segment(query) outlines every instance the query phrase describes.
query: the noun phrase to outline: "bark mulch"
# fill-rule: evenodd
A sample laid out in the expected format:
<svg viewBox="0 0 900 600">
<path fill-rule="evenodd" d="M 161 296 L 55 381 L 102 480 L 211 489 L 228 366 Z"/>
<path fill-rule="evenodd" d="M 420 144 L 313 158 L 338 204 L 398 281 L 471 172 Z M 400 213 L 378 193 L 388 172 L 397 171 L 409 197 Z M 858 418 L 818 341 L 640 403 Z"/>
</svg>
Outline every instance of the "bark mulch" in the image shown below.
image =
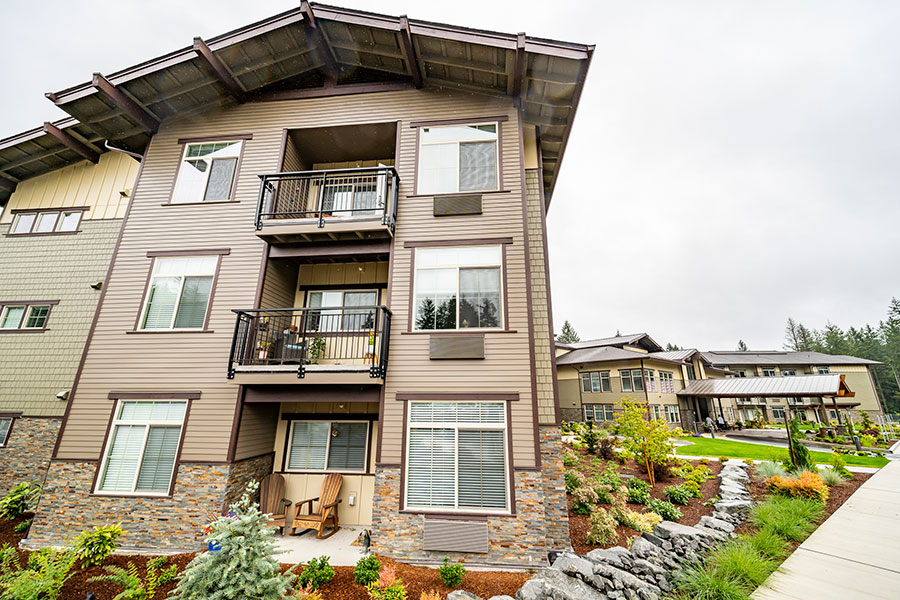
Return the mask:
<svg viewBox="0 0 900 600">
<path fill-rule="evenodd" d="M 617 527 L 618 538 L 615 543 L 605 546 L 590 544 L 585 542 L 589 526 L 589 516 L 572 513 L 572 501 L 569 497 L 569 522 L 570 540 L 576 553 L 582 555 L 596 548 L 604 548 L 618 545 L 629 547 L 630 539 L 641 534 L 636 531 L 623 525 Z M 722 465 L 717 461 L 711 461 L 706 465 L 714 476 L 701 485 L 701 499 L 692 498 L 687 506 L 676 505 L 684 514 L 678 522 L 687 525 L 696 525 L 704 515 L 711 516 L 713 512 L 712 505 L 703 505 L 708 500 L 716 496 L 718 492 L 717 474 L 721 471 Z M 579 459 L 579 464 L 566 469 L 581 470 L 587 477 L 601 473 L 608 463 L 618 466 L 621 474 L 632 475 L 650 484 L 644 465 L 631 460 L 622 465 L 614 461 L 606 461 L 590 455 L 583 449 L 573 449 Z M 651 490 L 651 497 L 666 500 L 662 490 L 671 485 L 683 483 L 683 478 L 667 477 L 663 479 L 658 478 Z M 645 513 L 644 506 L 630 503 L 629 509 Z M 689 461 L 695 467 L 700 461 Z"/>
</svg>

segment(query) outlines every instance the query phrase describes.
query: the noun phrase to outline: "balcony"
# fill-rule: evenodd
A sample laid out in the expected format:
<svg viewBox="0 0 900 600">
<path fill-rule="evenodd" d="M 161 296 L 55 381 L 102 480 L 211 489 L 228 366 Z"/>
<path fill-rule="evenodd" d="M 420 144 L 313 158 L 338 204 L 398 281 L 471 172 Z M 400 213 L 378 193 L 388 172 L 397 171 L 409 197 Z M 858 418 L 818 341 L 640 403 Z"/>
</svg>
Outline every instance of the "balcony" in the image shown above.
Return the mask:
<svg viewBox="0 0 900 600">
<path fill-rule="evenodd" d="M 248 385 L 301 383 L 326 384 L 382 384 L 387 368 L 391 313 L 385 306 L 328 307 L 246 310 L 234 311 L 237 315 L 228 368 L 227 377 L 236 383 Z"/>
<path fill-rule="evenodd" d="M 288 172 L 262 175 L 255 224 L 258 236 L 270 242 L 281 243 L 361 240 L 391 238 L 393 234 L 397 212 L 399 177 L 393 166 L 379 166 L 328 170 Z"/>
</svg>

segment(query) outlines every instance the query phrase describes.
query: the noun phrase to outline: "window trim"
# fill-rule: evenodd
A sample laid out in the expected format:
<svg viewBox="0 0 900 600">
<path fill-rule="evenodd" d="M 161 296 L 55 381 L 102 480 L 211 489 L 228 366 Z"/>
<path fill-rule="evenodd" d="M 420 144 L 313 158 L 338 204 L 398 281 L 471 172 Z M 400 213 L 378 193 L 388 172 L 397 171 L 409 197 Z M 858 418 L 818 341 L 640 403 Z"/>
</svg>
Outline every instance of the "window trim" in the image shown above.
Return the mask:
<svg viewBox="0 0 900 600">
<path fill-rule="evenodd" d="M 21 413 L 0 413 L 0 421 L 4 420 L 9 419 L 10 423 L 5 435 L 3 438 L 0 438 L 0 448 L 7 448 L 9 441 L 13 428 L 17 419 L 21 417 Z"/>
<path fill-rule="evenodd" d="M 601 370 L 599 371 L 584 371 L 579 373 L 580 384 L 582 393 L 612 393 L 610 370 Z M 587 390 L 584 389 L 584 379 L 586 375 L 591 389 Z M 594 390 L 594 375 L 597 374 L 597 380 L 599 388 L 598 390 Z M 604 383 L 607 389 L 604 389 Z"/>
<path fill-rule="evenodd" d="M 361 418 L 343 419 L 331 419 L 295 418 L 286 419 L 285 448 L 282 458 L 282 474 L 315 474 L 338 473 L 345 475 L 362 475 L 373 474 L 371 467 L 371 449 L 374 420 Z M 337 423 L 363 423 L 367 424 L 364 466 L 362 470 L 350 469 L 337 470 L 328 468 L 328 461 L 330 453 L 330 434 L 328 438 L 328 443 L 326 447 L 325 466 L 322 470 L 308 469 L 290 469 L 289 457 L 293 435 L 293 424 L 299 422 L 324 422 L 332 424 Z M 329 415 L 319 415 L 324 417 Z"/>
<path fill-rule="evenodd" d="M 643 370 L 639 368 L 635 369 L 620 369 L 618 370 L 620 381 L 620 388 L 623 393 L 640 393 L 645 391 L 647 386 L 645 384 Z M 627 380 L 629 383 L 629 389 L 625 389 L 624 383 L 626 379 L 622 374 L 628 374 Z M 634 384 L 636 378 L 639 382 L 640 380 L 641 389 L 636 389 Z M 637 373 L 639 377 L 635 378 L 635 373 Z"/>
<path fill-rule="evenodd" d="M 591 420 L 596 423 L 601 423 L 612 422 L 615 417 L 615 403 L 589 403 L 583 405 L 583 415 L 586 421 L 588 420 L 588 407 L 590 407 L 591 416 Z M 601 407 L 603 414 L 603 420 L 596 420 L 597 407 Z M 612 418 L 607 419 L 607 410 L 611 417 Z"/>
<path fill-rule="evenodd" d="M 475 240 L 463 241 L 459 243 L 415 244 L 411 246 L 409 310 L 408 319 L 408 332 L 418 334 L 441 335 L 467 333 L 492 333 L 509 331 L 509 319 L 507 285 L 507 245 L 512 243 L 511 237 L 500 240 Z M 416 303 L 416 294 L 415 290 L 418 268 L 416 264 L 416 255 L 419 248 L 435 248 L 448 249 L 474 246 L 499 246 L 501 250 L 499 269 L 500 281 L 500 295 L 499 308 L 502 312 L 499 326 L 492 328 L 480 328 L 476 327 L 460 328 L 459 323 L 459 265 L 456 265 L 457 275 L 456 317 L 457 327 L 453 329 L 417 329 L 414 325 L 414 314 Z M 474 268 L 497 268 L 492 266 L 479 266 Z M 426 267 L 430 269 L 450 268 L 452 267 Z"/>
<path fill-rule="evenodd" d="M 248 141 L 253 139 L 253 134 L 237 134 L 233 135 L 187 138 L 178 139 L 177 143 L 181 148 L 178 156 L 178 160 L 167 201 L 161 206 L 186 206 L 213 205 L 227 203 L 236 203 L 241 202 L 235 198 L 245 149 Z M 201 199 L 189 202 L 174 202 L 174 195 L 178 179 L 181 173 L 188 146 L 192 144 L 213 143 L 217 142 L 241 142 L 241 147 L 237 157 L 234 174 L 227 199 L 207 202 Z"/>
<path fill-rule="evenodd" d="M 403 396 L 403 425 L 401 455 L 400 513 L 441 516 L 468 517 L 516 517 L 515 484 L 512 445 L 512 399 L 502 398 L 503 394 L 481 394 L 473 393 L 464 398 L 437 399 L 432 395 Z M 459 404 L 464 403 L 500 403 L 504 405 L 505 419 L 502 428 L 506 432 L 504 447 L 504 466 L 506 473 L 506 507 L 502 509 L 476 508 L 454 508 L 456 509 L 407 506 L 408 475 L 410 423 L 411 415 L 410 404 L 414 402 L 442 402 Z M 473 429 L 486 429 L 485 424 L 471 424 Z M 401 400 L 400 393 L 396 399 Z"/>
<path fill-rule="evenodd" d="M 332 331 L 328 330 L 315 330 L 309 329 L 309 331 L 316 331 L 333 335 L 348 334 L 354 334 L 358 335 L 370 332 L 373 329 L 347 329 L 343 328 L 344 316 L 344 311 L 360 310 L 359 308 L 349 307 L 343 304 L 345 293 L 375 293 L 375 300 L 373 305 L 377 306 L 380 305 L 382 288 L 374 287 L 365 287 L 351 288 L 341 287 L 333 289 L 327 289 L 327 287 L 311 287 L 304 290 L 304 308 L 309 309 L 307 313 L 307 323 L 311 312 L 317 308 L 321 310 L 321 307 L 313 307 L 309 306 L 311 293 L 342 293 L 340 318 L 341 328 Z M 328 309 L 327 305 L 324 309 Z"/>
<path fill-rule="evenodd" d="M 148 251 L 147 256 L 151 260 L 138 311 L 132 329 L 126 332 L 132 334 L 160 334 L 183 333 L 214 333 L 209 328 L 209 322 L 222 263 L 222 257 L 230 254 L 230 248 L 223 249 L 207 249 L 172 251 Z M 214 271 L 203 326 L 199 328 L 141 329 L 141 320 L 145 313 L 148 295 L 158 257 L 210 257 L 215 255 L 217 259 L 216 267 Z"/>
<path fill-rule="evenodd" d="M 764 377 L 773 377 L 777 376 L 777 371 L 775 367 L 765 367 L 761 368 L 761 376 Z M 767 376 L 767 372 L 771 372 L 771 374 Z"/>
<path fill-rule="evenodd" d="M 146 498 L 165 498 L 173 496 L 183 448 L 193 402 L 200 397 L 200 392 L 160 392 L 138 393 L 131 392 L 119 393 L 110 392 L 109 398 L 113 403 L 100 455 L 100 459 L 95 470 L 94 479 L 92 483 L 90 496 L 111 497 Z M 166 492 L 133 491 L 129 492 L 100 490 L 102 477 L 105 472 L 108 454 L 111 449 L 110 441 L 117 421 L 116 416 L 121 403 L 135 401 L 178 401 L 186 404 L 169 486 Z M 140 471 L 139 465 L 134 477 L 136 481 Z M 149 432 L 149 421 L 147 428 Z"/>
<path fill-rule="evenodd" d="M 42 333 L 48 330 L 48 325 L 53 308 L 55 305 L 59 304 L 59 300 L 29 300 L 25 301 L 0 301 L 0 321 L 9 307 L 24 307 L 24 311 L 16 328 L 4 329 L 0 329 L 0 334 L 25 333 Z M 48 306 L 48 311 L 44 321 L 43 327 L 38 328 L 34 327 L 25 327 L 31 309 L 31 307 Z"/>
<path fill-rule="evenodd" d="M 51 236 L 56 235 L 70 235 L 80 233 L 80 229 L 85 213 L 91 210 L 92 206 L 76 206 L 72 207 L 35 208 L 31 209 L 12 209 L 8 212 L 13 216 L 5 236 L 13 237 Z M 42 232 L 36 232 L 34 230 L 39 221 L 38 216 L 45 213 L 57 213 L 57 218 L 52 231 Z M 79 213 L 78 220 L 74 230 L 60 231 L 59 228 L 62 222 L 61 217 L 62 213 Z M 15 233 L 13 230 L 19 218 L 23 215 L 28 215 L 30 214 L 35 215 L 35 220 L 28 232 Z"/>
<path fill-rule="evenodd" d="M 659 370 L 659 375 L 660 393 L 665 394 L 672 394 L 676 393 L 675 387 L 674 372 L 672 371 L 667 371 Z"/>
<path fill-rule="evenodd" d="M 830 366 L 818 366 L 817 364 L 817 374 L 821 375 L 826 374 L 831 374 L 830 370 Z"/>
<path fill-rule="evenodd" d="M 664 404 L 663 407 L 666 421 L 669 424 L 681 425 L 681 414 L 679 405 L 668 404 Z M 670 415 L 674 415 L 675 420 L 670 420 Z"/>
</svg>

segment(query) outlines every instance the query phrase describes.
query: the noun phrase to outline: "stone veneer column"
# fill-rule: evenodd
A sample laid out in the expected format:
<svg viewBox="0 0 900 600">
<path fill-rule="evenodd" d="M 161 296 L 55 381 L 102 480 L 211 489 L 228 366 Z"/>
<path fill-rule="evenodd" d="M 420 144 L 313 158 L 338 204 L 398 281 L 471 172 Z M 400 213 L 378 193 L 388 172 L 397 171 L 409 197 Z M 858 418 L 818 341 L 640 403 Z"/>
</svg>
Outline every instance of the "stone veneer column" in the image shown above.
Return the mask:
<svg viewBox="0 0 900 600">
<path fill-rule="evenodd" d="M 565 490 L 564 467 L 562 459 L 563 447 L 560 428 L 555 426 L 542 426 L 541 430 L 541 450 L 544 493 L 544 504 L 546 524 L 546 546 L 548 550 L 571 550 L 571 544 L 569 532 L 568 507 Z"/>
<path fill-rule="evenodd" d="M 19 483 L 29 481 L 44 483 L 61 423 L 61 418 L 41 418 L 21 417 L 14 420 L 7 445 L 0 449 L 0 496 L 4 495 L 13 487 Z"/>
</svg>

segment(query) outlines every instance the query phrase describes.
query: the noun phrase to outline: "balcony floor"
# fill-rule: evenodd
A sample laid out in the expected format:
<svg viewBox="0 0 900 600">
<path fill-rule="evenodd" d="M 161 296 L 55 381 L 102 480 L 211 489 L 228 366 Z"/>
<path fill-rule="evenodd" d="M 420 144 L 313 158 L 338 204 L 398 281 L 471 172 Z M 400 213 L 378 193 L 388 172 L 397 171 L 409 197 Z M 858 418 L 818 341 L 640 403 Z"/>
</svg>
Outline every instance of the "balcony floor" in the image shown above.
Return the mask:
<svg viewBox="0 0 900 600">
<path fill-rule="evenodd" d="M 233 382 L 237 384 L 250 385 L 321 384 L 382 385 L 382 378 L 374 378 L 370 376 L 371 365 L 365 364 L 320 364 L 305 366 L 305 377 L 301 378 L 297 376 L 299 365 L 274 365 L 244 366 L 236 367 Z"/>
</svg>

